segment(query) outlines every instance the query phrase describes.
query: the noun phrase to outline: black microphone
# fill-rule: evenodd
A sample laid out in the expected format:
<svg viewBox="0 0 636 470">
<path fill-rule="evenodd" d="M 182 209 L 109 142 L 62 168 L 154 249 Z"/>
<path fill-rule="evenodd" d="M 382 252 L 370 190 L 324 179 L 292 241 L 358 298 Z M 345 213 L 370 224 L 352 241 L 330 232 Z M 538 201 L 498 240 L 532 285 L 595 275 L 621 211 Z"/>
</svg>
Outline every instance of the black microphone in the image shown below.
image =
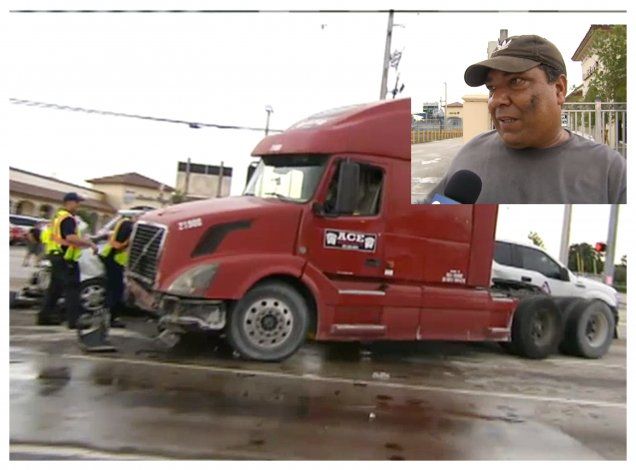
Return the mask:
<svg viewBox="0 0 636 470">
<path fill-rule="evenodd" d="M 461 204 L 474 204 L 481 192 L 482 186 L 481 178 L 474 172 L 467 170 L 459 170 L 451 176 L 444 190 L 444 195 L 449 198 Z"/>
</svg>

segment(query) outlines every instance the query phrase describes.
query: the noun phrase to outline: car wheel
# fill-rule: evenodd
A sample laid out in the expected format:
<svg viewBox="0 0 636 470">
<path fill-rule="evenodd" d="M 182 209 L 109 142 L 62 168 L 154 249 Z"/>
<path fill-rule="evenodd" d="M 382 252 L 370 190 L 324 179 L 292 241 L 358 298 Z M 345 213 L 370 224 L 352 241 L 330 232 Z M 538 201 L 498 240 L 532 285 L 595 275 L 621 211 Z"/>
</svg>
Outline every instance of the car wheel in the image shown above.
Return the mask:
<svg viewBox="0 0 636 470">
<path fill-rule="evenodd" d="M 610 307 L 600 300 L 587 300 L 576 305 L 566 325 L 563 347 L 564 353 L 587 358 L 599 358 L 606 354 L 614 337 L 615 319 Z"/>
<path fill-rule="evenodd" d="M 281 282 L 267 282 L 252 288 L 241 300 L 237 302 L 229 315 L 227 329 L 227 338 L 231 346 L 244 358 L 261 361 L 279 361 L 293 354 L 302 344 L 306 338 L 309 324 L 309 312 L 305 300 L 293 287 Z"/>
<path fill-rule="evenodd" d="M 93 278 L 83 281 L 80 285 L 80 305 L 83 313 L 94 313 L 104 308 L 106 303 L 105 301 L 106 289 L 105 280 L 101 278 Z"/>
<path fill-rule="evenodd" d="M 536 296 L 523 299 L 518 306 L 514 314 L 512 328 L 512 348 L 515 353 L 521 356 L 533 359 L 541 359 L 546 357 L 556 350 L 562 334 L 562 326 L 559 310 L 554 300 L 545 296 Z"/>
</svg>

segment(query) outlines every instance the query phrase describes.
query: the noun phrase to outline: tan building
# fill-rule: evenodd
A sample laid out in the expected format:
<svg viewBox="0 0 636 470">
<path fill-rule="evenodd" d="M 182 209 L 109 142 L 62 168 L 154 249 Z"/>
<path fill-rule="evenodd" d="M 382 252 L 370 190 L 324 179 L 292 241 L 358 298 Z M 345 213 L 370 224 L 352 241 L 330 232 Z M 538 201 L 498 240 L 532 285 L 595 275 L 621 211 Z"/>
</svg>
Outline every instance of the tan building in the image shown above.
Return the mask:
<svg viewBox="0 0 636 470">
<path fill-rule="evenodd" d="M 232 175 L 232 168 L 228 167 L 187 162 L 178 162 L 176 187 L 179 192 L 184 195 L 187 200 L 203 199 L 229 196 L 231 187 Z M 218 175 L 223 174 L 222 178 Z"/>
<path fill-rule="evenodd" d="M 106 200 L 109 204 L 118 209 L 147 208 L 158 208 L 171 204 L 171 196 L 174 191 L 174 188 L 137 173 L 135 172 L 109 176 L 87 180 L 96 190 L 105 194 Z"/>
<path fill-rule="evenodd" d="M 462 111 L 463 123 L 463 139 L 465 143 L 477 135 L 492 129 L 492 121 L 488 109 L 488 95 L 476 94 L 474 95 L 467 95 L 463 97 L 464 103 Z"/>
<path fill-rule="evenodd" d="M 463 119 L 463 104 L 459 102 L 454 102 L 447 105 L 447 118 L 454 118 Z"/>
<path fill-rule="evenodd" d="M 582 88 L 581 93 L 584 98 L 587 93 L 593 73 L 603 65 L 599 63 L 598 56 L 590 54 L 590 49 L 596 36 L 603 34 L 611 29 L 611 25 L 591 25 L 591 26 L 572 57 L 573 61 L 581 62 L 582 74 Z"/>
<path fill-rule="evenodd" d="M 61 205 L 64 194 L 70 192 L 76 192 L 86 199 L 81 205 L 90 220 L 86 220 L 96 229 L 100 227 L 114 215 L 116 209 L 106 201 L 106 194 L 101 191 L 81 186 L 54 178 L 10 167 L 9 172 L 9 209 L 10 213 L 46 218 L 51 218 L 54 213 Z"/>
</svg>

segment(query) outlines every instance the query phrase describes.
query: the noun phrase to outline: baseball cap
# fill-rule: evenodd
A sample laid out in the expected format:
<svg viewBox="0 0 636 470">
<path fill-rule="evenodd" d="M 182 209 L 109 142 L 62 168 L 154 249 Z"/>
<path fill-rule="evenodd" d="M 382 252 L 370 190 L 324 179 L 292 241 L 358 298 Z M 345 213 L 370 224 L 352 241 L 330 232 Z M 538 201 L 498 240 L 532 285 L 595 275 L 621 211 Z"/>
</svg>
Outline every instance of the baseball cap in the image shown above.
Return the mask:
<svg viewBox="0 0 636 470">
<path fill-rule="evenodd" d="M 510 37 L 501 42 L 487 60 L 471 65 L 466 69 L 464 77 L 466 83 L 470 86 L 476 87 L 484 84 L 489 70 L 493 69 L 512 73 L 523 72 L 542 64 L 550 66 L 566 75 L 566 67 L 562 55 L 553 43 L 537 35 L 520 35 Z"/>
<path fill-rule="evenodd" d="M 77 193 L 75 192 L 70 192 L 65 194 L 63 198 L 63 202 L 73 201 L 80 202 L 85 200 L 85 198 L 84 198 Z"/>
</svg>

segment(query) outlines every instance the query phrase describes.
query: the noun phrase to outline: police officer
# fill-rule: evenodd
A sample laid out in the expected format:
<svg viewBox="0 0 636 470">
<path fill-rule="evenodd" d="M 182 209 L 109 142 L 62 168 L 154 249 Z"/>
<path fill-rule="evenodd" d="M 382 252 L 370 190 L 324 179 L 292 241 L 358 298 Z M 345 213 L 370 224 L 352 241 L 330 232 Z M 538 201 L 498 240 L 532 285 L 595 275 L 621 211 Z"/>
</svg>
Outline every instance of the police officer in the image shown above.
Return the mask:
<svg viewBox="0 0 636 470">
<path fill-rule="evenodd" d="M 80 313 L 80 276 L 78 262 L 83 248 L 92 248 L 96 254 L 97 246 L 91 241 L 81 238 L 77 221 L 75 215 L 83 198 L 75 192 L 66 193 L 63 199 L 63 208 L 56 213 L 53 223 L 47 248 L 51 265 L 51 274 L 42 309 L 38 312 L 37 325 L 53 325 L 60 324 L 60 319 L 55 315 L 56 307 L 59 297 L 64 295 L 68 329 L 73 329 L 77 328 L 77 320 Z"/>
<path fill-rule="evenodd" d="M 117 327 L 122 328 L 126 325 L 117 318 L 120 314 L 123 307 L 122 300 L 124 289 L 123 273 L 128 260 L 128 247 L 134 223 L 134 219 L 124 216 L 117 223 L 106 244 L 101 253 L 101 256 L 105 264 L 107 281 L 106 294 L 106 307 L 110 310 L 111 318 L 111 327 Z"/>
</svg>

